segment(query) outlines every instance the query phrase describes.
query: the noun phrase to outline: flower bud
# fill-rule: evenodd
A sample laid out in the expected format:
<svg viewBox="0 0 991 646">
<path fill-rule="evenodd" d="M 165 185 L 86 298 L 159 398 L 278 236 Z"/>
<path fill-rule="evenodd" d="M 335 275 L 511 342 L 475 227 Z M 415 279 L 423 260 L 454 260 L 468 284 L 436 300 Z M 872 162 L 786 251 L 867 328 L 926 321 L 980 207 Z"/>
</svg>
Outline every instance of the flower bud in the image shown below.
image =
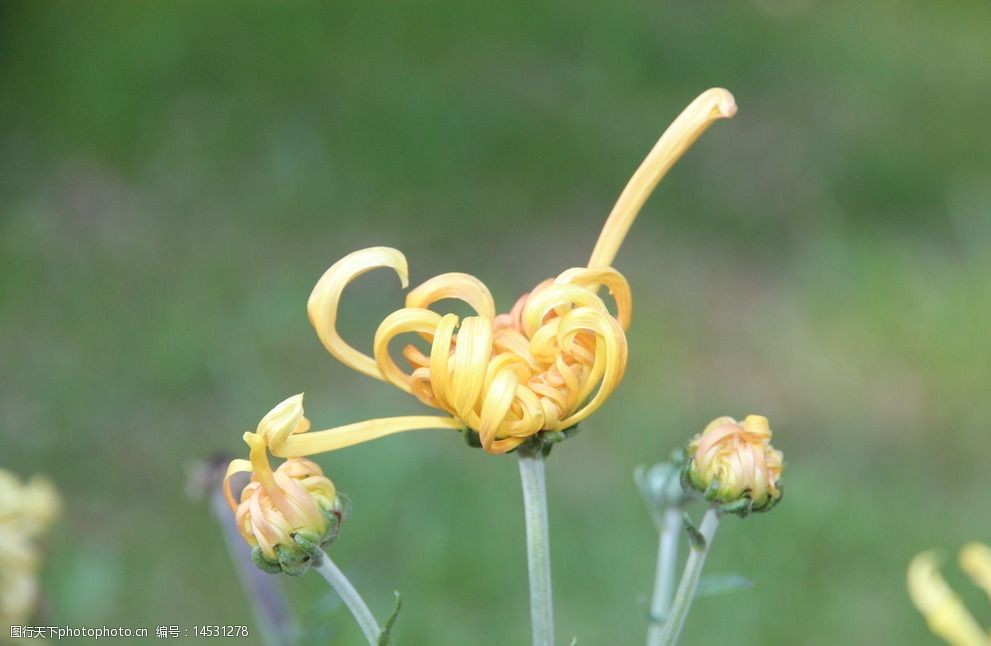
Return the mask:
<svg viewBox="0 0 991 646">
<path fill-rule="evenodd" d="M 696 435 L 687 447 L 687 460 L 682 473 L 682 483 L 685 488 L 700 491 L 708 501 L 719 504 L 723 511 L 745 516 L 752 511 L 769 511 L 782 496 L 781 472 L 783 467 L 782 453 L 771 446 L 770 442 L 772 434 L 767 418 L 749 414 L 741 424 L 730 417 L 720 417 L 709 423 L 701 434 Z"/>
<path fill-rule="evenodd" d="M 317 464 L 305 458 L 289 458 L 273 471 L 268 460 L 265 438 L 275 435 L 292 433 L 309 425 L 302 413 L 301 396 L 282 403 L 262 420 L 256 432 L 243 435 L 250 448 L 250 460 L 234 460 L 229 467 L 224 485 L 228 503 L 235 514 L 237 526 L 243 538 L 253 548 L 252 557 L 260 568 L 272 573 L 283 572 L 292 575 L 300 575 L 321 558 L 322 550 L 336 539 L 346 514 L 346 503 L 337 493 L 334 485 Z M 230 477 L 239 472 L 252 472 L 251 482 L 241 491 L 239 503 L 235 501 L 230 488 Z"/>
</svg>

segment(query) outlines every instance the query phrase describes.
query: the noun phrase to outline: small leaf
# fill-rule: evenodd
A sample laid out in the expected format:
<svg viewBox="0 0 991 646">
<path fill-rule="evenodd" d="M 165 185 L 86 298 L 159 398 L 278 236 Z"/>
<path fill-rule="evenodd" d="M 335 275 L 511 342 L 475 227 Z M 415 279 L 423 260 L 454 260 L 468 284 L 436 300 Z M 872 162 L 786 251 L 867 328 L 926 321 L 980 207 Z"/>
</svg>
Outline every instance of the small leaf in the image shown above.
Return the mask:
<svg viewBox="0 0 991 646">
<path fill-rule="evenodd" d="M 402 605 L 400 592 L 394 591 L 396 602 L 394 609 L 387 619 L 378 640 L 378 646 L 391 646 L 393 642 L 391 634 L 399 615 Z"/>
<path fill-rule="evenodd" d="M 578 645 L 578 641 L 577 637 L 573 637 L 570 642 L 569 645 L 570 646 L 576 646 Z"/>
<path fill-rule="evenodd" d="M 741 575 L 735 574 L 729 574 L 725 575 L 716 575 L 704 576 L 700 579 L 695 595 L 696 598 L 700 597 L 713 596 L 746 589 L 752 588 L 754 585 L 753 581 Z"/>
<path fill-rule="evenodd" d="M 689 515 L 685 512 L 684 517 L 685 528 L 692 548 L 698 551 L 704 551 L 706 548 L 706 539 L 694 525 Z"/>
</svg>

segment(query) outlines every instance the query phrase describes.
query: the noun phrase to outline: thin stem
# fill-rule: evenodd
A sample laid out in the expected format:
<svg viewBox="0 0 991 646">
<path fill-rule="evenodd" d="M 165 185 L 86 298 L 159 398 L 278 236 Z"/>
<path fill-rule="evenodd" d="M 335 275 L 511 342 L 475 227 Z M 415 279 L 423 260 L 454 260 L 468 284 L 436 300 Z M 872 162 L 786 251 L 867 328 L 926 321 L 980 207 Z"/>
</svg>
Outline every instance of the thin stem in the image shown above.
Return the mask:
<svg viewBox="0 0 991 646">
<path fill-rule="evenodd" d="M 377 645 L 381 633 L 381 629 L 367 605 L 360 595 L 341 570 L 333 562 L 328 555 L 324 554 L 320 561 L 315 567 L 342 599 L 356 620 L 370 645 Z"/>
<path fill-rule="evenodd" d="M 677 504 L 665 508 L 658 546 L 658 555 L 653 595 L 650 608 L 650 623 L 647 636 L 647 646 L 659 646 L 663 628 L 668 615 L 674 591 L 674 580 L 680 535 L 683 530 L 683 508 Z"/>
<path fill-rule="evenodd" d="M 533 450 L 522 447 L 518 450 L 524 504 L 529 581 L 533 646 L 554 646 L 554 626 L 549 532 L 544 464 L 544 457 L 539 449 Z"/>
<path fill-rule="evenodd" d="M 657 643 L 663 646 L 672 646 L 676 644 L 695 595 L 696 590 L 706 558 L 719 523 L 719 511 L 711 507 L 705 514 L 698 529 L 703 541 L 700 545 L 693 541 L 689 555 L 671 610 L 664 625 L 660 639 Z"/>
</svg>

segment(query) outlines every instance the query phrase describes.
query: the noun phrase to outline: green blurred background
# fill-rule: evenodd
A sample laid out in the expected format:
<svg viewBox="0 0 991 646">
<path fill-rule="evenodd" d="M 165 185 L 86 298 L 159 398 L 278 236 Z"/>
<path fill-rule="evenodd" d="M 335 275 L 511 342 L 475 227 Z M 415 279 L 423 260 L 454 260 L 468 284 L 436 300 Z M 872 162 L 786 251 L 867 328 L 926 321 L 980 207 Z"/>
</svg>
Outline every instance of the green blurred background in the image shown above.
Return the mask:
<svg viewBox="0 0 991 646">
<path fill-rule="evenodd" d="M 991 127 L 991 4 L 982 2 L 756 0 L 581 3 L 141 3 L 3 2 L 0 17 L 0 464 L 23 473 L 48 472 L 68 506 L 53 535 L 44 572 L 45 624 L 138 626 L 253 623 L 209 507 L 185 494 L 188 465 L 217 452 L 244 453 L 240 435 L 282 398 L 305 390 L 308 414 L 318 427 L 425 410 L 405 394 L 344 368 L 323 350 L 305 316 L 305 300 L 319 275 L 340 256 L 366 245 L 395 245 L 408 255 L 414 284 L 443 271 L 467 271 L 485 280 L 504 309 L 538 281 L 585 262 L 613 199 L 664 127 L 698 92 L 718 84 L 734 91 L 741 111 L 733 121 L 717 123 L 668 177 L 648 204 L 615 263 L 633 285 L 636 306 L 626 381 L 577 438 L 556 449 L 548 468 L 559 635 L 591 644 L 642 642 L 657 536 L 631 481 L 635 465 L 659 461 L 716 415 L 769 415 L 788 462 L 786 503 L 767 516 L 725 521 L 706 571 L 748 575 L 754 589 L 698 601 L 683 642 L 748 644 L 933 643 L 904 590 L 905 564 L 916 551 L 937 546 L 950 558 L 966 540 L 991 538 L 987 500 L 991 377 Z M 406 601 L 397 632 L 402 644 L 520 644 L 529 638 L 521 504 L 515 460 L 468 450 L 456 435 L 423 431 L 318 457 L 355 509 L 333 554 L 383 618 L 396 588 Z M 283 581 L 314 643 L 360 644 L 354 623 L 316 575 Z M 345 296 L 343 333 L 366 348 L 377 321 L 402 302 L 395 278 L 380 272 L 361 279 Z M 946 573 L 986 626 L 991 610 L 951 562 Z"/>
</svg>

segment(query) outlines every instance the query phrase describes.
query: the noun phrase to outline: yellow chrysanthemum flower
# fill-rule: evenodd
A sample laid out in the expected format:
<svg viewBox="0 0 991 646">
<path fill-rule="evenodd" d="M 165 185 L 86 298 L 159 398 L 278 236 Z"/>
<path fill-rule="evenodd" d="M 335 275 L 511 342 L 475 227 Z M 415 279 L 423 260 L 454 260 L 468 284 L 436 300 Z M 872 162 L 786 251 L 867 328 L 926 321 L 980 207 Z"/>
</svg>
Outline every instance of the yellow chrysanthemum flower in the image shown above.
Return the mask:
<svg viewBox="0 0 991 646">
<path fill-rule="evenodd" d="M 60 502 L 53 485 L 45 478 L 36 476 L 26 483 L 7 471 L 0 469 L 0 628 L 4 634 L 9 634 L 10 626 L 22 625 L 29 619 L 37 604 L 38 590 L 37 573 L 41 558 L 38 541 L 57 516 L 60 509 Z"/>
<path fill-rule="evenodd" d="M 335 263 L 316 284 L 308 303 L 308 314 L 323 345 L 342 363 L 369 376 L 390 383 L 445 414 L 441 416 L 413 416 L 376 419 L 309 434 L 283 433 L 266 437 L 273 455 L 289 458 L 333 450 L 403 431 L 422 429 L 472 429 L 487 452 L 496 454 L 508 452 L 539 433 L 569 430 L 601 406 L 620 382 L 628 362 L 625 332 L 631 319 L 632 299 L 628 282 L 611 264 L 642 205 L 668 170 L 714 120 L 731 117 L 737 111 L 732 95 L 724 89 L 710 89 L 694 100 L 668 128 L 628 183 L 609 216 L 586 266 L 567 270 L 523 295 L 507 313 L 498 314 L 489 290 L 478 278 L 458 272 L 433 277 L 407 294 L 405 305 L 382 320 L 375 335 L 371 357 L 357 350 L 341 339 L 336 326 L 342 290 L 357 277 L 378 267 L 395 270 L 404 288 L 408 286 L 408 265 L 401 251 L 380 246 L 355 252 Z M 388 350 L 391 340 L 411 332 L 429 343 L 428 353 L 409 343 L 403 351 L 409 369 L 401 369 Z M 452 313 L 442 314 L 428 308 L 444 298 L 467 302 L 475 314 L 461 318 Z M 616 312 L 611 312 L 597 292 L 605 286 L 615 300 Z"/>
<path fill-rule="evenodd" d="M 250 460 L 233 460 L 224 479 L 224 494 L 235 516 L 237 526 L 243 538 L 253 549 L 253 559 L 261 568 L 271 572 L 285 572 L 292 575 L 302 574 L 320 555 L 320 550 L 337 538 L 345 513 L 343 502 L 338 496 L 334 485 L 317 464 L 304 458 L 290 458 L 273 471 L 267 457 L 266 442 L 275 436 L 306 431 L 310 422 L 303 416 L 302 395 L 296 395 L 279 404 L 262 419 L 255 433 L 245 433 L 244 438 L 250 449 Z M 251 481 L 240 493 L 240 502 L 236 502 L 231 490 L 231 477 L 238 473 L 252 473 Z"/>
<path fill-rule="evenodd" d="M 709 423 L 703 431 L 692 439 L 687 450 L 688 461 L 685 466 L 684 481 L 693 488 L 703 493 L 708 501 L 728 506 L 725 510 L 743 514 L 753 511 L 768 511 L 780 498 L 782 493 L 781 474 L 783 467 L 783 454 L 770 445 L 772 434 L 767 417 L 750 415 L 741 423 L 730 417 L 720 417 Z"/>
<path fill-rule="evenodd" d="M 939 572 L 938 559 L 934 551 L 926 551 L 915 556 L 909 564 L 907 576 L 907 586 L 912 602 L 925 618 L 931 631 L 953 646 L 988 646 L 991 642 L 991 635 L 985 633 L 963 604 L 960 598 L 949 586 Z M 969 543 L 960 552 L 960 567 L 991 597 L 991 549 L 979 543 Z"/>
</svg>

